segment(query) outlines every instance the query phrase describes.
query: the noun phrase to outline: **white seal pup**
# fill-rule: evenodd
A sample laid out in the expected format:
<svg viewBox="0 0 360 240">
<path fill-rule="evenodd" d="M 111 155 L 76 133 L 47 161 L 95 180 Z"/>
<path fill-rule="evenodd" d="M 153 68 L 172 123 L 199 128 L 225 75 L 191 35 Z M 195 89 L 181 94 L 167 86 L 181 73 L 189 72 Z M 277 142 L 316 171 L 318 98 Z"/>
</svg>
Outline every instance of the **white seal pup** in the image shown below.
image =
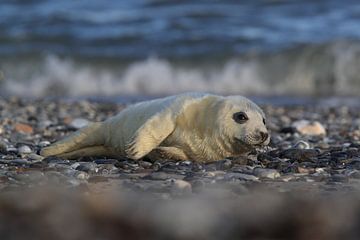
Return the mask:
<svg viewBox="0 0 360 240">
<path fill-rule="evenodd" d="M 152 159 L 164 158 L 178 160 L 190 160 L 202 162 L 214 161 L 230 157 L 236 157 L 249 152 L 256 146 L 267 145 L 270 140 L 265 124 L 265 116 L 262 110 L 253 102 L 243 96 L 230 96 L 224 97 L 210 94 L 198 93 L 186 93 L 178 95 L 142 102 L 129 106 L 117 115 L 103 122 L 93 123 L 62 140 L 42 150 L 40 155 L 47 156 L 56 156 L 71 159 L 87 156 L 127 157 L 136 160 L 146 156 Z"/>
</svg>

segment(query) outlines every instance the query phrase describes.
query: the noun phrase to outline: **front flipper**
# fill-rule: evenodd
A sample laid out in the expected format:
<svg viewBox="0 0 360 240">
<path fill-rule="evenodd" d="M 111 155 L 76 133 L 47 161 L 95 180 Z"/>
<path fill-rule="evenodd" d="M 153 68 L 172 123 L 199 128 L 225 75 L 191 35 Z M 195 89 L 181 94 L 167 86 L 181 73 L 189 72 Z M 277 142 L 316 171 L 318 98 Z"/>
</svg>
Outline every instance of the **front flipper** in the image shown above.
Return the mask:
<svg viewBox="0 0 360 240">
<path fill-rule="evenodd" d="M 173 113 L 168 110 L 162 112 L 155 115 L 145 122 L 136 132 L 132 138 L 131 142 L 126 145 L 125 151 L 128 157 L 135 160 L 139 159 L 143 157 L 149 153 L 154 149 L 174 131 L 175 125 L 175 121 Z"/>
</svg>

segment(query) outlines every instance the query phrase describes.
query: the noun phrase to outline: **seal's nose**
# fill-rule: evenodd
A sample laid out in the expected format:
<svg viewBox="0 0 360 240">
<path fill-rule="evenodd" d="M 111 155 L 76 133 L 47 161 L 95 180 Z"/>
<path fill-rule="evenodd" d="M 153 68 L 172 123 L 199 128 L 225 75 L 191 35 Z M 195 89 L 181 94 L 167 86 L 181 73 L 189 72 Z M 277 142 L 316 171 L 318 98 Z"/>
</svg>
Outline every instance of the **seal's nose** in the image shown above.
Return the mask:
<svg viewBox="0 0 360 240">
<path fill-rule="evenodd" d="M 260 135 L 263 142 L 264 142 L 268 139 L 269 135 L 267 132 L 262 132 L 261 130 Z"/>
</svg>

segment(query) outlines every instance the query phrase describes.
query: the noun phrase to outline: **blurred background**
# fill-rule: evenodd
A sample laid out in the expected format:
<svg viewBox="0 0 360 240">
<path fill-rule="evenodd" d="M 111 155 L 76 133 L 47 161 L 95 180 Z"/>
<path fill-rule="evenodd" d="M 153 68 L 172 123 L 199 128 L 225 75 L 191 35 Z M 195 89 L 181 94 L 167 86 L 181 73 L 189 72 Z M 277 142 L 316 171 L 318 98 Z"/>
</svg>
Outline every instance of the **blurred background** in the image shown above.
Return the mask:
<svg viewBox="0 0 360 240">
<path fill-rule="evenodd" d="M 126 95 L 144 96 L 169 94 L 187 91 L 205 91 L 226 94 L 242 94 L 254 96 L 355 96 L 360 94 L 360 5 L 359 1 L 322 0 L 312 1 L 272 0 L 245 1 L 225 0 L 190 1 L 184 0 L 61 0 L 1 0 L 0 9 L 0 96 L 14 95 L 35 97 L 52 96 L 113 96 Z"/>
</svg>

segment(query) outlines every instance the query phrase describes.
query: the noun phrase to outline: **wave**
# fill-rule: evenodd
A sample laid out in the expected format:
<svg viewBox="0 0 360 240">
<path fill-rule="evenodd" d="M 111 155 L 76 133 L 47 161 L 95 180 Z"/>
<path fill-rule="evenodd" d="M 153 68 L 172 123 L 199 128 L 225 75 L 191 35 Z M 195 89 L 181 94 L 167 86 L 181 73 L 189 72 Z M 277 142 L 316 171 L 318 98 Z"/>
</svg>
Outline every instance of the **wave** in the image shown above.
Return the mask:
<svg viewBox="0 0 360 240">
<path fill-rule="evenodd" d="M 115 60 L 105 65 L 102 60 L 90 61 L 79 60 L 51 55 L 35 60 L 26 59 L 15 61 L 1 61 L 0 67 L 5 77 L 0 83 L 1 88 L 0 95 L 16 95 L 37 97 L 52 96 L 84 96 L 151 95 L 172 94 L 187 91 L 201 91 L 225 94 L 270 95 L 360 95 L 360 46 L 359 42 L 338 41 L 333 43 L 314 45 L 305 45 L 275 53 L 250 53 L 227 59 L 222 62 L 190 61 L 186 63 L 181 63 L 154 57 L 139 61 L 123 64 Z"/>
</svg>

